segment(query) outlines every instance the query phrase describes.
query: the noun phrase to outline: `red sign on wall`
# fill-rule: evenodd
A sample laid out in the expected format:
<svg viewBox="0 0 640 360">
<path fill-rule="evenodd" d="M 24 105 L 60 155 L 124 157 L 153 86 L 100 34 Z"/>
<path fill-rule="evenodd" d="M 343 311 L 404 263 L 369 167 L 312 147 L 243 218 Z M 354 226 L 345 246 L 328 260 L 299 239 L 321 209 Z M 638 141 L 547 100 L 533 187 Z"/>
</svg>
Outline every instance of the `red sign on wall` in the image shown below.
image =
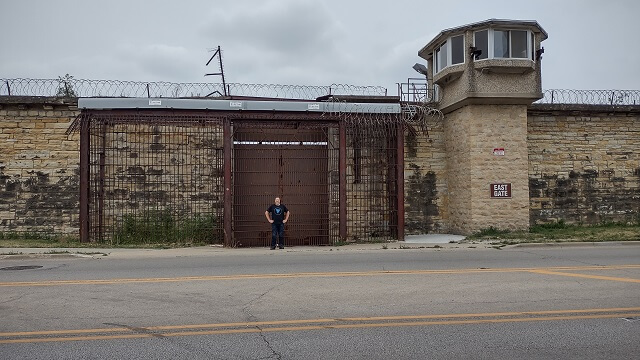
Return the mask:
<svg viewBox="0 0 640 360">
<path fill-rule="evenodd" d="M 490 184 L 490 194 L 491 198 L 511 198 L 511 183 L 493 183 L 495 184 Z"/>
</svg>

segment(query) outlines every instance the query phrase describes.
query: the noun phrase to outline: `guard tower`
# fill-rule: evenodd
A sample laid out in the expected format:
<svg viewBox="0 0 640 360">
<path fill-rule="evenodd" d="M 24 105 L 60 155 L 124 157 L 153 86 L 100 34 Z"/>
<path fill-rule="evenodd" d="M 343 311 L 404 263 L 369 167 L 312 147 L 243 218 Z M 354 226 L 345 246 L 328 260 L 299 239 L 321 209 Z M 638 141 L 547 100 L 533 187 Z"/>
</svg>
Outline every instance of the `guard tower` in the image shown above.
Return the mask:
<svg viewBox="0 0 640 360">
<path fill-rule="evenodd" d="M 480 22 L 444 30 L 418 52 L 419 56 L 428 61 L 429 87 L 435 87 L 438 106 L 445 115 L 444 123 L 447 169 L 448 204 L 447 216 L 450 229 L 453 233 L 468 234 L 491 226 L 503 229 L 526 229 L 529 225 L 528 160 L 527 137 L 527 106 L 542 97 L 541 74 L 541 57 L 543 50 L 539 44 L 549 36 L 536 21 L 490 19 Z"/>
</svg>

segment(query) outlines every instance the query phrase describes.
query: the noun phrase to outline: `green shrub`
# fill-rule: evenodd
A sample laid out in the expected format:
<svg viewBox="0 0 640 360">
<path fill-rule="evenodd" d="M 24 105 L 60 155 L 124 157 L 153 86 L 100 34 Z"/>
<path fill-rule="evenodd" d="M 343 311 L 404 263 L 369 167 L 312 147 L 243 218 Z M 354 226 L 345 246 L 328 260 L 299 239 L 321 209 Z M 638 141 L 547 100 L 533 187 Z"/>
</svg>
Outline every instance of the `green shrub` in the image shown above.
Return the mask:
<svg viewBox="0 0 640 360">
<path fill-rule="evenodd" d="M 179 218 L 173 214 L 171 210 L 160 210 L 146 212 L 138 216 L 129 214 L 124 216 L 122 221 L 116 230 L 113 236 L 112 243 L 123 245 L 132 244 L 164 244 L 171 243 L 176 244 L 213 243 L 221 243 L 222 239 L 217 218 L 211 214 L 196 214 L 190 217 L 183 217 Z"/>
</svg>

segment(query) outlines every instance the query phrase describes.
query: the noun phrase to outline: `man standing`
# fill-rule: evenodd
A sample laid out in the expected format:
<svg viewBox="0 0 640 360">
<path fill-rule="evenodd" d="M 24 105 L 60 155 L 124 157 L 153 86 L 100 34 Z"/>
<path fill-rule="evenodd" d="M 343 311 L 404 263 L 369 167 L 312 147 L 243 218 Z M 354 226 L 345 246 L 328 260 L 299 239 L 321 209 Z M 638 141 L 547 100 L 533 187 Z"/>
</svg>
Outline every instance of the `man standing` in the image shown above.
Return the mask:
<svg viewBox="0 0 640 360">
<path fill-rule="evenodd" d="M 273 204 L 265 211 L 265 215 L 267 219 L 272 226 L 272 235 L 271 250 L 274 250 L 276 247 L 276 239 L 279 238 L 278 244 L 280 249 L 284 249 L 284 225 L 288 220 L 290 213 L 286 206 L 282 204 L 280 198 L 276 197 Z"/>
</svg>

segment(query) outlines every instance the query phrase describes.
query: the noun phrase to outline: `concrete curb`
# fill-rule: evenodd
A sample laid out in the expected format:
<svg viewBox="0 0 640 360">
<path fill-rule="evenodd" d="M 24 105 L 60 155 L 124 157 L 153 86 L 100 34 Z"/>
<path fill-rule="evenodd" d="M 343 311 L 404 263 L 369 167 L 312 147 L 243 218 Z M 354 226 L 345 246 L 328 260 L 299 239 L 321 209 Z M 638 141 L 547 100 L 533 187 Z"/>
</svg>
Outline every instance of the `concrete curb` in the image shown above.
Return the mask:
<svg viewBox="0 0 640 360">
<path fill-rule="evenodd" d="M 71 252 L 67 254 L 58 254 L 36 253 L 21 253 L 19 252 L 15 254 L 6 254 L 0 255 L 0 260 L 14 260 L 37 259 L 57 259 L 80 258 L 93 258 L 94 255 L 75 253 Z M 95 254 L 95 256 L 102 256 L 104 255 L 99 254 Z"/>
</svg>

